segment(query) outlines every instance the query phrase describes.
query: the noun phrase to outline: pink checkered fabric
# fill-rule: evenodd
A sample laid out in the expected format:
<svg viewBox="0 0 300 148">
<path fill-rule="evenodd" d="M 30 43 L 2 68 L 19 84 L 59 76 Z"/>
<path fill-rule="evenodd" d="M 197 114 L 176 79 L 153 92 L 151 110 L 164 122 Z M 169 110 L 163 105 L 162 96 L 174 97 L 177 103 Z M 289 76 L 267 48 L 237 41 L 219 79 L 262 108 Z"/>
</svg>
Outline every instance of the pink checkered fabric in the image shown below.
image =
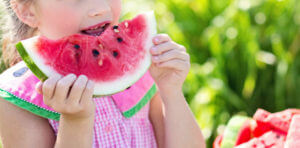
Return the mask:
<svg viewBox="0 0 300 148">
<path fill-rule="evenodd" d="M 149 111 L 149 103 L 142 108 L 137 114 L 130 118 L 125 118 L 115 104 L 111 97 L 104 97 L 102 98 L 95 98 L 94 101 L 96 105 L 96 114 L 94 127 L 93 144 L 93 148 L 155 148 L 157 147 L 153 129 L 152 125 L 148 117 Z M 59 121 L 49 119 L 49 122 L 53 128 L 56 135 L 59 127 Z"/>
</svg>

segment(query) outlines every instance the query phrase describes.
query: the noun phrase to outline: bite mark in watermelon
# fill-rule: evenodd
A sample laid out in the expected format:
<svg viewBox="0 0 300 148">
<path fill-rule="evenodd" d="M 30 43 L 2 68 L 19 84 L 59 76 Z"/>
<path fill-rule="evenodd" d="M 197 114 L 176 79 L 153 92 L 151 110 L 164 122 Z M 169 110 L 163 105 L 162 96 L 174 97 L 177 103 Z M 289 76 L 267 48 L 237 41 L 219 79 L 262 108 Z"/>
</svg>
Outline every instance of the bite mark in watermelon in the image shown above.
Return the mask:
<svg viewBox="0 0 300 148">
<path fill-rule="evenodd" d="M 57 40 L 50 40 L 42 36 L 38 36 L 19 42 L 16 46 L 22 58 L 31 70 L 40 80 L 44 81 L 50 76 L 59 74 L 64 76 L 70 73 L 74 73 L 78 76 L 83 74 L 95 82 L 94 96 L 99 96 L 110 95 L 121 91 L 127 88 L 143 76 L 151 64 L 151 56 L 149 51 L 152 45 L 152 39 L 156 33 L 156 24 L 154 12 L 142 14 L 131 20 L 120 23 L 116 32 L 116 26 L 107 28 L 100 36 L 92 36 L 81 34 L 76 34 Z"/>
</svg>

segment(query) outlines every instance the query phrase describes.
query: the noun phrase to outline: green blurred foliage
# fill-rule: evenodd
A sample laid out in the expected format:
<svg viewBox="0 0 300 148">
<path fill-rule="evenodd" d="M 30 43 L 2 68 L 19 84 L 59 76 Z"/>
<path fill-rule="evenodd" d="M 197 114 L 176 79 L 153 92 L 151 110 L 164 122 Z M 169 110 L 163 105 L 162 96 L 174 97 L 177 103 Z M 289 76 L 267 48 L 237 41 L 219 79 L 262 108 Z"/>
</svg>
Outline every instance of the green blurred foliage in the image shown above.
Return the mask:
<svg viewBox="0 0 300 148">
<path fill-rule="evenodd" d="M 128 18 L 141 11 L 154 10 L 156 14 L 159 33 L 168 33 L 173 40 L 183 45 L 187 48 L 191 58 L 192 67 L 183 88 L 187 100 L 194 113 L 207 141 L 208 147 L 212 147 L 213 140 L 224 128 L 224 126 L 232 115 L 237 114 L 253 115 L 257 108 L 263 108 L 271 112 L 282 110 L 286 108 L 300 108 L 300 91 L 296 91 L 300 86 L 300 52 L 300 4 L 299 0 L 159 0 L 124 0 L 123 10 L 124 14 L 123 20 Z"/>
<path fill-rule="evenodd" d="M 257 108 L 263 108 L 271 112 L 282 110 L 286 108 L 300 108 L 300 91 L 296 88 L 300 88 L 300 55 L 299 51 L 300 47 L 300 4 L 299 0 L 162 0 L 158 1 L 140 0 L 125 0 L 124 13 L 135 11 L 154 10 L 157 16 L 158 28 L 160 33 L 166 33 L 170 35 L 174 41 L 186 46 L 191 57 L 192 67 L 183 88 L 187 99 L 207 140 L 208 147 L 211 147 L 214 138 L 223 130 L 225 125 L 230 117 L 235 114 L 244 114 L 252 117 Z"/>
</svg>

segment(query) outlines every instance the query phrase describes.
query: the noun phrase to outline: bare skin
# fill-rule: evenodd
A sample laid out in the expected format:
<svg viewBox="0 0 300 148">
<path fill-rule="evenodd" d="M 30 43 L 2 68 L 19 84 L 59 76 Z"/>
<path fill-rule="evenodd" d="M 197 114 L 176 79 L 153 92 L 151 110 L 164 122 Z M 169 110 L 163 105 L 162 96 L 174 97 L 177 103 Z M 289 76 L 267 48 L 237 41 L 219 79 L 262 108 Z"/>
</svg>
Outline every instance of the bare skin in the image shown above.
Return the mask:
<svg viewBox="0 0 300 148">
<path fill-rule="evenodd" d="M 4 110 L 7 103 L 2 100 L 0 102 L 0 131 L 3 141 L 4 147 L 48 147 L 52 145 L 56 147 L 92 147 L 92 140 L 95 110 L 95 105 L 92 98 L 93 83 L 84 76 L 77 77 L 69 75 L 64 77 L 58 76 L 51 77 L 43 83 L 38 84 L 37 89 L 43 95 L 45 104 L 51 107 L 56 111 L 61 113 L 60 125 L 57 138 L 53 138 L 54 134 L 47 120 L 27 112 L 22 111 L 18 107 L 7 106 L 10 109 Z M 182 85 L 188 73 L 190 66 L 189 56 L 186 52 L 185 47 L 176 43 L 167 35 L 163 34 L 159 34 L 153 38 L 154 47 L 151 49 L 152 59 L 152 64 L 150 68 L 150 72 L 158 87 L 159 91 L 151 101 L 149 117 L 153 125 L 157 143 L 160 148 L 175 148 L 187 147 L 192 148 L 205 147 L 205 143 L 200 129 L 182 94 Z M 80 32 L 80 29 L 107 20 L 114 22 L 119 18 L 120 6 L 120 1 L 116 0 L 99 0 L 77 1 L 70 0 L 62 1 L 53 1 L 37 0 L 38 9 L 32 6 L 26 6 L 15 0 L 12 0 L 12 6 L 20 20 L 32 27 L 39 29 L 42 35 L 48 36 L 54 39 L 64 36 Z M 21 135 L 25 137 L 24 140 L 13 141 L 8 139 L 16 138 Z M 15 127 L 19 129 L 18 131 L 12 131 L 10 122 L 15 122 Z M 34 130 L 33 124 L 39 126 L 44 130 Z M 32 142 L 27 142 L 31 139 L 39 139 L 38 141 Z M 73 18 L 67 22 L 63 18 Z M 99 4 L 100 7 L 95 7 L 95 3 Z M 23 122 L 28 124 L 17 124 Z M 25 132 L 31 130 L 34 132 Z"/>
<path fill-rule="evenodd" d="M 162 137 L 163 141 L 159 141 L 158 143 L 161 147 L 170 148 L 180 148 L 184 147 L 195 148 L 205 148 L 205 142 L 203 136 L 199 127 L 186 101 L 182 92 L 182 86 L 187 75 L 190 67 L 190 58 L 186 51 L 185 47 L 174 42 L 168 35 L 164 34 L 160 34 L 155 36 L 153 40 L 154 45 L 151 49 L 152 59 L 152 64 L 150 68 L 150 72 L 157 85 L 159 89 L 160 94 L 155 96 L 151 102 L 152 107 L 150 110 L 150 117 L 153 113 L 152 121 L 153 121 L 156 132 L 165 131 L 162 133 L 156 133 L 157 137 Z M 160 126 L 162 122 L 164 126 Z"/>
<path fill-rule="evenodd" d="M 61 113 L 60 125 L 59 128 L 55 147 L 59 148 L 60 147 L 92 147 L 93 130 L 95 110 L 95 105 L 92 99 L 93 91 L 94 87 L 94 83 L 87 78 L 87 77 L 82 75 L 77 78 L 73 73 L 62 78 L 58 76 L 51 77 L 45 81 L 42 85 L 42 91 L 44 103 L 56 111 Z"/>
</svg>

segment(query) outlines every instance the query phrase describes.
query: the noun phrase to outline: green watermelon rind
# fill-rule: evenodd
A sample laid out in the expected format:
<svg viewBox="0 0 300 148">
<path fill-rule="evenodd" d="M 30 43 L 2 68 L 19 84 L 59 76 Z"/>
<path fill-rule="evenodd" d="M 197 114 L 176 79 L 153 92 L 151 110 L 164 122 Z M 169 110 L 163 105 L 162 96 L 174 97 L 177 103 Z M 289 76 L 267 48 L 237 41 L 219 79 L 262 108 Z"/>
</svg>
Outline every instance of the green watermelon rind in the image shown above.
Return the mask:
<svg viewBox="0 0 300 148">
<path fill-rule="evenodd" d="M 247 120 L 250 120 L 250 118 L 245 116 L 237 115 L 230 119 L 224 132 L 223 139 L 221 143 L 221 148 L 233 148 L 235 145 L 239 131 L 240 129 Z"/>
<path fill-rule="evenodd" d="M 48 79 L 48 78 L 38 67 L 33 61 L 28 54 L 25 49 L 22 43 L 23 42 L 20 42 L 16 44 L 16 47 L 23 60 L 27 66 L 32 72 L 33 73 L 37 76 L 37 78 L 41 80 L 42 82 Z M 109 94 L 107 95 L 93 95 L 93 98 L 101 97 L 111 95 Z M 135 81 L 131 84 L 129 85 L 133 85 L 137 80 Z M 147 69 L 151 66 L 149 65 L 148 64 Z M 119 91 L 120 92 L 124 91 L 126 89 Z M 142 74 L 144 75 L 147 71 Z M 117 91 L 116 93 L 118 93 Z"/>
<path fill-rule="evenodd" d="M 153 85 L 144 97 L 132 108 L 131 109 L 124 112 L 123 111 L 123 115 L 127 118 L 129 118 L 136 114 L 140 109 L 148 103 L 157 91 L 156 85 L 154 83 Z"/>
<path fill-rule="evenodd" d="M 45 73 L 41 70 L 34 61 L 29 55 L 24 46 L 24 44 L 26 44 L 29 42 L 35 42 L 38 38 L 39 37 L 35 37 L 30 39 L 22 41 L 16 44 L 16 47 L 20 55 L 25 62 L 28 67 L 41 81 L 45 81 L 48 77 L 46 73 L 57 73 L 51 68 L 47 68 L 46 66 L 40 65 L 45 68 L 43 69 L 48 72 Z M 143 61 L 138 69 L 138 70 L 141 69 L 140 72 L 136 72 L 140 75 L 133 77 L 132 78 L 132 79 L 128 85 L 117 91 L 113 91 L 107 92 L 97 93 L 97 84 L 95 85 L 95 89 L 96 93 L 94 93 L 93 97 L 98 97 L 107 96 L 124 91 L 126 88 L 132 85 L 136 82 L 146 73 L 149 68 L 151 64 L 151 59 L 150 55 L 149 55 L 144 58 L 147 59 Z M 149 28 L 147 28 L 150 34 L 148 34 L 148 40 L 146 40 L 145 48 L 149 50 L 152 45 L 152 37 L 157 33 L 156 30 L 156 23 L 154 13 L 152 10 L 151 12 L 147 12 L 142 14 L 146 17 L 146 20 Z M 38 57 L 35 57 L 37 62 L 38 61 L 44 61 Z M 34 48 L 34 45 L 31 44 L 29 47 Z M 31 40 L 33 41 L 28 41 Z"/>
<path fill-rule="evenodd" d="M 44 81 L 48 79 L 48 78 L 38 67 L 33 61 L 28 54 L 22 43 L 23 42 L 20 42 L 16 44 L 16 48 L 18 51 L 23 60 L 27 66 L 32 72 L 33 73 L 42 81 Z"/>
</svg>

